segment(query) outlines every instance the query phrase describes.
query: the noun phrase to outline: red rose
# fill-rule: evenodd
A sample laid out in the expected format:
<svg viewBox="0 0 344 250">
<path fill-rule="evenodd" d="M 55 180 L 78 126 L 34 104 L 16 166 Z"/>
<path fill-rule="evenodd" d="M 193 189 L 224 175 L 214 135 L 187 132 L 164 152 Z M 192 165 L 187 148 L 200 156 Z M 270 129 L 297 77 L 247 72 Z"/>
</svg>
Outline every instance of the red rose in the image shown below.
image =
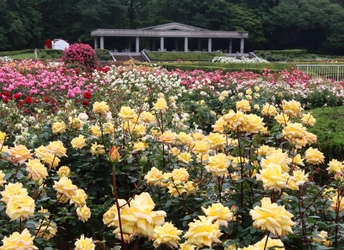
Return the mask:
<svg viewBox="0 0 344 250">
<path fill-rule="evenodd" d="M 20 98 L 21 94 L 17 93 L 13 95 L 13 99 L 15 99 L 16 100 Z"/>
<path fill-rule="evenodd" d="M 4 98 L 3 96 L 3 102 L 5 103 L 9 103 L 7 102 L 11 99 L 9 97 L 5 96 Z"/>
<path fill-rule="evenodd" d="M 89 105 L 89 101 L 87 100 L 83 100 L 82 104 L 85 106 L 88 106 Z"/>
<path fill-rule="evenodd" d="M 83 95 L 85 99 L 90 99 L 92 97 L 92 93 L 88 91 L 85 91 Z"/>
<path fill-rule="evenodd" d="M 26 97 L 25 99 L 25 103 L 28 104 L 32 104 L 33 103 L 33 99 L 30 97 Z"/>
<path fill-rule="evenodd" d="M 10 92 L 6 91 L 2 94 L 5 95 L 3 96 L 10 97 Z"/>
<path fill-rule="evenodd" d="M 49 97 L 44 97 L 44 100 L 47 104 L 50 100 L 49 99 Z"/>
</svg>

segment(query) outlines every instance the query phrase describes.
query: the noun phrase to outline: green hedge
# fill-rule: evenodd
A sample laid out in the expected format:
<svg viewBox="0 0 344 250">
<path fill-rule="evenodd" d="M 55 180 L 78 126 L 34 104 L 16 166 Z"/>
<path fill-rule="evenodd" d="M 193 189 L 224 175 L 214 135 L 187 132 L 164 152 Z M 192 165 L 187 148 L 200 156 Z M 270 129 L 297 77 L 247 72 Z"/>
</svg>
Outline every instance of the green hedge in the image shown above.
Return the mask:
<svg viewBox="0 0 344 250">
<path fill-rule="evenodd" d="M 308 128 L 308 131 L 317 135 L 318 140 L 315 146 L 319 148 L 329 160 L 336 159 L 342 161 L 344 160 L 344 106 L 340 106 L 338 107 L 323 107 L 314 109 L 311 111 L 313 116 L 316 118 L 316 124 L 312 127 Z"/>
<path fill-rule="evenodd" d="M 147 56 L 149 57 L 151 61 L 175 61 L 179 60 L 188 61 L 211 61 L 214 57 L 219 56 L 224 56 L 226 55 L 220 52 L 146 52 Z"/>
</svg>

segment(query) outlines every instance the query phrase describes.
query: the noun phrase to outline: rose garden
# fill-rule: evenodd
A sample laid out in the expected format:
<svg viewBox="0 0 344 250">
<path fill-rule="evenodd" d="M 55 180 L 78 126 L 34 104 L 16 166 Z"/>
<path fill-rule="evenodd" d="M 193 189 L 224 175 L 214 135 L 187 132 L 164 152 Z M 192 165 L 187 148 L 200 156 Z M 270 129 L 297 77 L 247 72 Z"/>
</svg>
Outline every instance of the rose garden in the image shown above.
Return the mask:
<svg viewBox="0 0 344 250">
<path fill-rule="evenodd" d="M 342 160 L 323 153 L 316 134 L 311 132 L 318 119 L 311 111 L 314 107 L 343 105 L 344 90 L 342 82 L 313 77 L 292 69 L 276 73 L 265 70 L 263 75 L 244 71 L 240 72 L 167 70 L 161 67 L 130 62 L 122 65 L 98 66 L 94 50 L 82 45 L 76 45 L 65 51 L 61 62 L 53 63 L 34 60 L 14 61 L 0 60 L 0 225 L 1 249 L 180 249 L 184 250 L 195 249 L 336 249 L 344 243 L 344 164 Z"/>
</svg>

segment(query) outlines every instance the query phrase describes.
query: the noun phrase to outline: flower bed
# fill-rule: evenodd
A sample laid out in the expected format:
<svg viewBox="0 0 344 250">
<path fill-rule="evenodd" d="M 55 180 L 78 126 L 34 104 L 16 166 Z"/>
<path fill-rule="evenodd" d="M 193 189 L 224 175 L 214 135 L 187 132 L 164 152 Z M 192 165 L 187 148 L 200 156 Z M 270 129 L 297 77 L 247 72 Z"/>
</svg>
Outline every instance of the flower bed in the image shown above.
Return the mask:
<svg viewBox="0 0 344 250">
<path fill-rule="evenodd" d="M 11 67 L 6 63 L 1 67 L 0 138 L 1 145 L 0 174 L 0 212 L 2 249 L 11 249 L 25 246 L 30 249 L 96 249 L 119 247 L 123 249 L 210 249 L 267 249 L 274 246 L 280 249 L 298 249 L 305 248 L 322 249 L 337 248 L 344 240 L 341 228 L 343 221 L 343 163 L 335 159 L 325 162 L 325 157 L 318 148 L 312 147 L 318 137 L 306 130 L 317 121 L 307 109 L 313 106 L 338 105 L 344 96 L 341 83 L 311 78 L 297 71 L 272 74 L 267 71 L 262 75 L 245 72 L 232 73 L 193 71 L 189 72 L 177 71 L 169 72 L 163 69 L 130 65 L 115 67 L 106 67 L 85 76 L 63 68 Z M 312 95 L 323 94 L 331 97 L 312 102 Z M 74 87 L 79 90 L 69 94 Z"/>
</svg>

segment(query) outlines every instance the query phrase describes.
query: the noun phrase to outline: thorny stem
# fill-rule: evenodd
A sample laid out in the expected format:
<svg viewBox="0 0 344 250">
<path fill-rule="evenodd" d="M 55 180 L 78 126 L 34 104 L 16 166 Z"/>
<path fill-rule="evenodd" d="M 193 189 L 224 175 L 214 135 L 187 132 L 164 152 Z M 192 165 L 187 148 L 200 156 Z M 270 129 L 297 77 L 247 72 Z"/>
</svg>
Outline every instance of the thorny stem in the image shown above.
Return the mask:
<svg viewBox="0 0 344 250">
<path fill-rule="evenodd" d="M 299 200 L 298 205 L 300 217 L 302 229 L 303 240 L 305 245 L 309 242 L 308 241 L 306 235 L 306 227 L 304 219 L 304 212 L 302 210 L 303 206 L 304 208 L 303 191 L 303 186 L 301 186 L 301 190 L 300 188 L 298 192 L 299 198 Z"/>
<path fill-rule="evenodd" d="M 264 246 L 264 250 L 266 250 L 267 245 L 269 237 L 269 231 L 268 231 L 266 236 L 266 240 Z"/>
</svg>

